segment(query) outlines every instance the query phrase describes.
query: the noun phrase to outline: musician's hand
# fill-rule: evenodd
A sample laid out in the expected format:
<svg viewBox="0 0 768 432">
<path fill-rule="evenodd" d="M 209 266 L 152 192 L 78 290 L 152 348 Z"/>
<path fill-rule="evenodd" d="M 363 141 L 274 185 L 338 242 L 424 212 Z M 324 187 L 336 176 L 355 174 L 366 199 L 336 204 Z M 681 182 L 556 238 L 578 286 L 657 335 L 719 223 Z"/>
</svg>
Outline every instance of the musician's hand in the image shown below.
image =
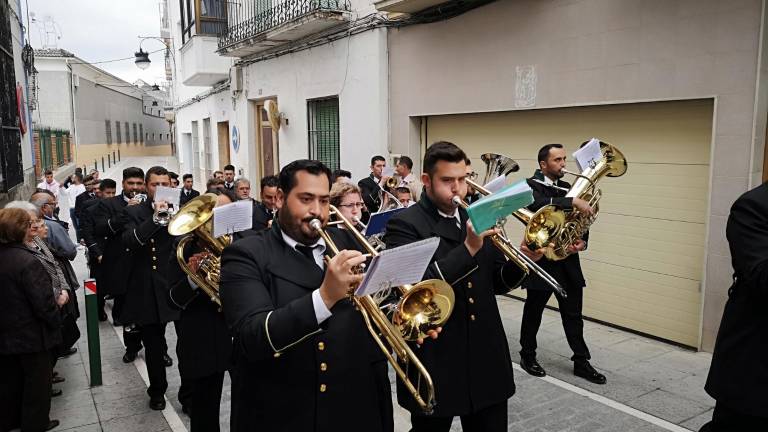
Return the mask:
<svg viewBox="0 0 768 432">
<path fill-rule="evenodd" d="M 99 255 L 97 258 L 98 263 L 101 264 L 103 257 L 103 255 Z"/>
<path fill-rule="evenodd" d="M 60 307 L 61 307 L 66 304 L 69 300 L 69 295 L 67 290 L 62 290 L 60 294 L 56 299 L 56 304 Z"/>
<path fill-rule="evenodd" d="M 464 244 L 472 257 L 482 248 L 483 244 L 484 238 L 490 235 L 497 234 L 500 232 L 497 228 L 492 228 L 483 232 L 479 234 L 476 233 L 472 225 L 471 221 L 467 220 L 467 235 Z"/>
<path fill-rule="evenodd" d="M 573 253 L 583 251 L 586 247 L 586 243 L 583 239 L 579 239 L 567 248 L 567 249 L 569 253 Z"/>
<path fill-rule="evenodd" d="M 536 249 L 535 251 L 528 248 L 524 241 L 520 245 L 521 252 L 535 262 L 541 259 L 544 255 L 544 249 L 542 248 Z"/>
<path fill-rule="evenodd" d="M 594 211 L 587 201 L 577 197 L 572 199 L 572 206 L 580 212 L 586 215 L 592 215 Z"/>
<path fill-rule="evenodd" d="M 342 250 L 335 256 L 326 262 L 326 272 L 322 283 L 319 289 L 320 295 L 328 309 L 331 309 L 336 302 L 348 296 L 351 288 L 358 285 L 362 281 L 363 275 L 359 274 L 353 273 L 353 269 L 366 261 L 366 258 L 361 252 L 352 250 Z"/>
<path fill-rule="evenodd" d="M 169 205 L 168 202 L 164 201 L 155 201 L 154 204 L 154 214 L 157 218 L 159 212 L 163 211 L 167 211 L 169 209 Z"/>
<path fill-rule="evenodd" d="M 197 273 L 200 264 L 207 254 L 208 253 L 202 252 L 193 255 L 189 258 L 188 263 L 187 263 L 190 269 L 193 273 Z"/>
<path fill-rule="evenodd" d="M 132 206 L 136 205 L 141 204 L 141 201 L 140 201 L 135 198 L 131 198 L 127 203 L 127 206 Z"/>
<path fill-rule="evenodd" d="M 271 228 L 272 226 L 273 220 L 269 220 L 267 223 L 267 228 Z"/>
<path fill-rule="evenodd" d="M 442 327 L 437 327 L 436 329 L 427 331 L 427 333 L 428 337 L 434 340 L 438 338 L 439 333 L 442 331 Z M 416 341 L 418 345 L 422 345 L 426 339 L 422 338 L 418 338 L 417 341 Z"/>
</svg>

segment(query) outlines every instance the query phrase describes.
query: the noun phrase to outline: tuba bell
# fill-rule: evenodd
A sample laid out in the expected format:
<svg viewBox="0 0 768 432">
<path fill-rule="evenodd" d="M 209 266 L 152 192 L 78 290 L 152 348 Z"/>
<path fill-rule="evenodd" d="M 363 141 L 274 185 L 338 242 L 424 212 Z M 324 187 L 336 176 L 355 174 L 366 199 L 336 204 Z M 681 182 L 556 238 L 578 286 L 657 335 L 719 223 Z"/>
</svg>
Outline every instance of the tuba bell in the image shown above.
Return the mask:
<svg viewBox="0 0 768 432">
<path fill-rule="evenodd" d="M 182 269 L 197 286 L 215 303 L 220 307 L 219 285 L 221 264 L 220 260 L 223 249 L 231 243 L 231 236 L 225 235 L 218 238 L 213 236 L 213 209 L 216 205 L 217 195 L 210 193 L 206 193 L 191 200 L 178 211 L 169 222 L 168 227 L 169 234 L 177 236 L 194 233 L 181 239 L 176 250 L 177 261 Z M 204 257 L 199 264 L 197 272 L 193 272 L 188 265 L 184 255 L 185 246 L 191 241 L 198 239 L 203 248 Z M 192 298 L 180 301 L 177 299 L 183 296 L 175 295 L 172 291 L 172 299 L 180 306 L 184 307 Z"/>
</svg>

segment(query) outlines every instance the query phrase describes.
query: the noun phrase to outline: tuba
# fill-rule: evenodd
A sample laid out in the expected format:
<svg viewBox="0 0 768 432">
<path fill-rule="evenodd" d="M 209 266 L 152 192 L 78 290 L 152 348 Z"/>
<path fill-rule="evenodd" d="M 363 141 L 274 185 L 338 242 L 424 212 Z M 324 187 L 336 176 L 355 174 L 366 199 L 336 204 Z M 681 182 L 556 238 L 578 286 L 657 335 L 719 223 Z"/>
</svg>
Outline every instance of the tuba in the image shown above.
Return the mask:
<svg viewBox="0 0 768 432">
<path fill-rule="evenodd" d="M 523 272 L 521 277 L 515 285 L 520 285 L 525 278 L 532 271 L 539 276 L 563 297 L 567 297 L 566 292 L 559 283 L 536 263 L 518 249 L 508 238 L 505 234 L 496 234 L 490 237 L 492 242 L 509 260 L 514 262 Z M 519 166 L 516 161 L 506 156 L 492 153 L 486 153 L 481 156 L 481 160 L 485 163 L 487 168 L 483 183 L 486 184 L 493 179 L 519 170 Z M 491 191 L 472 180 L 466 179 L 468 185 L 484 196 L 490 195 Z M 455 204 L 466 209 L 469 205 L 456 195 L 453 199 Z M 518 218 L 526 212 L 532 213 L 526 209 L 520 209 L 512 214 Z M 497 225 L 503 230 L 504 221 L 498 221 Z"/>
<path fill-rule="evenodd" d="M 216 205 L 217 195 L 210 193 L 206 193 L 191 200 L 176 213 L 168 224 L 168 233 L 174 236 L 178 236 L 190 233 L 195 233 L 181 239 L 176 250 L 177 261 L 182 269 L 199 288 L 209 296 L 212 301 L 221 307 L 221 301 L 219 295 L 219 285 L 221 264 L 220 260 L 223 249 L 231 243 L 231 236 L 225 235 L 218 238 L 213 237 L 213 209 Z M 204 257 L 199 266 L 197 272 L 193 272 L 188 265 L 184 257 L 185 246 L 191 241 L 198 239 L 203 246 Z M 189 301 L 179 302 L 174 299 L 177 304 L 185 304 Z"/>
<path fill-rule="evenodd" d="M 527 224 L 526 229 L 526 242 L 528 242 L 528 231 L 539 225 L 552 227 L 560 225 L 560 229 L 539 238 L 532 238 L 529 244 L 534 248 L 545 247 L 545 257 L 555 261 L 564 259 L 570 254 L 569 247 L 582 238 L 596 219 L 599 209 L 599 203 L 602 193 L 596 183 L 604 177 L 619 177 L 625 174 L 627 169 L 627 162 L 622 152 L 613 145 L 600 141 L 600 146 L 603 157 L 579 173 L 563 170 L 564 173 L 578 177 L 565 196 L 571 198 L 580 198 L 588 202 L 593 209 L 593 215 L 585 215 L 575 209 L 566 212 L 550 205 L 544 206 L 525 220 L 519 219 Z"/>
<path fill-rule="evenodd" d="M 421 337 L 426 337 L 426 332 L 442 325 L 449 317 L 454 304 L 454 294 L 450 285 L 441 280 L 427 280 L 414 285 L 407 285 L 399 287 L 402 297 L 395 309 L 391 323 L 372 296 L 356 296 L 350 291 L 350 299 L 362 315 L 369 332 L 386 357 L 388 361 L 422 410 L 428 414 L 432 412 L 435 405 L 435 391 L 431 376 L 406 342 Z M 357 241 L 374 257 L 379 254 L 355 228 L 335 207 L 331 205 L 330 216 L 335 216 L 336 220 L 329 222 L 328 225 L 342 225 L 353 234 Z M 319 219 L 313 219 L 310 224 L 321 236 L 333 254 L 338 254 L 339 250 Z M 411 381 L 411 375 L 416 375 L 416 383 Z M 355 270 L 362 272 L 361 268 Z"/>
</svg>

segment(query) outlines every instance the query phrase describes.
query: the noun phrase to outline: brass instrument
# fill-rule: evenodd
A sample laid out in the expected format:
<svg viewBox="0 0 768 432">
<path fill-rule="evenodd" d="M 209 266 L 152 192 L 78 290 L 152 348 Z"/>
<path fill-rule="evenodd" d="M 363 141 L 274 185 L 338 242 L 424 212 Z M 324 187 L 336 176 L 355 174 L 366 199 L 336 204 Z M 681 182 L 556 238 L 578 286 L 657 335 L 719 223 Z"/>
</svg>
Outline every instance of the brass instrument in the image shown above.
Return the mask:
<svg viewBox="0 0 768 432">
<path fill-rule="evenodd" d="M 505 234 L 495 234 L 489 237 L 492 242 L 509 260 L 514 262 L 524 273 L 514 286 L 519 286 L 532 270 L 564 298 L 567 294 L 561 285 L 535 262 L 519 250 L 508 238 Z M 519 170 L 519 165 L 510 158 L 499 154 L 487 153 L 481 156 L 482 161 L 486 164 L 486 173 L 483 184 L 497 177 L 504 176 Z M 473 181 L 467 178 L 467 184 L 481 194 L 487 196 L 493 192 Z M 455 205 L 460 206 L 466 209 L 469 205 L 458 196 L 454 196 L 453 201 Z M 531 213 L 526 209 L 521 209 L 513 213 L 517 218 L 519 214 Z M 497 226 L 503 230 L 504 220 L 497 221 Z"/>
<path fill-rule="evenodd" d="M 532 247 L 545 247 L 545 255 L 548 259 L 556 261 L 561 260 L 570 255 L 569 247 L 582 238 L 596 219 L 599 211 L 599 202 L 603 192 L 597 187 L 597 182 L 604 177 L 619 177 L 625 174 L 627 169 L 627 162 L 622 152 L 613 145 L 600 141 L 600 146 L 603 157 L 591 166 L 587 167 L 580 173 L 563 170 L 563 172 L 578 177 L 564 197 L 571 198 L 580 198 L 588 202 L 593 211 L 592 215 L 586 215 L 580 212 L 575 208 L 566 212 L 550 205 L 543 207 L 530 216 L 526 232 L 536 223 L 551 226 L 561 225 L 561 229 L 549 237 L 547 241 L 539 241 L 533 242 Z"/>
<path fill-rule="evenodd" d="M 183 238 L 179 243 L 176 250 L 177 261 L 182 269 L 198 287 L 206 293 L 214 303 L 221 307 L 221 301 L 219 295 L 219 287 L 221 264 L 220 260 L 223 249 L 231 243 L 232 239 L 228 234 L 217 238 L 213 237 L 213 209 L 216 205 L 217 195 L 210 193 L 206 193 L 191 200 L 175 214 L 168 225 L 168 233 L 175 236 L 191 233 L 195 234 Z M 199 264 L 197 272 L 193 272 L 189 267 L 184 257 L 184 248 L 191 240 L 199 239 L 203 245 L 205 256 Z"/>
<path fill-rule="evenodd" d="M 399 287 L 402 297 L 396 308 L 391 323 L 371 296 L 356 296 L 350 291 L 350 299 L 362 315 L 369 332 L 387 358 L 397 375 L 425 413 L 431 413 L 435 404 L 434 384 L 429 373 L 405 341 L 428 337 L 426 332 L 442 325 L 449 317 L 454 304 L 454 294 L 450 285 L 441 280 L 426 280 L 414 285 L 406 285 Z M 327 225 L 344 225 L 373 257 L 379 254 L 343 215 L 332 205 L 329 214 L 338 218 Z M 319 219 L 313 219 L 309 225 L 318 232 L 334 255 L 339 254 L 339 249 L 330 237 Z M 411 380 L 409 373 L 409 364 L 414 365 L 418 379 L 415 385 Z M 420 387 L 423 380 L 426 387 Z"/>
<path fill-rule="evenodd" d="M 388 178 L 385 184 L 386 188 L 391 189 L 395 189 L 398 185 L 400 182 L 399 178 L 393 176 L 389 178 Z"/>
</svg>

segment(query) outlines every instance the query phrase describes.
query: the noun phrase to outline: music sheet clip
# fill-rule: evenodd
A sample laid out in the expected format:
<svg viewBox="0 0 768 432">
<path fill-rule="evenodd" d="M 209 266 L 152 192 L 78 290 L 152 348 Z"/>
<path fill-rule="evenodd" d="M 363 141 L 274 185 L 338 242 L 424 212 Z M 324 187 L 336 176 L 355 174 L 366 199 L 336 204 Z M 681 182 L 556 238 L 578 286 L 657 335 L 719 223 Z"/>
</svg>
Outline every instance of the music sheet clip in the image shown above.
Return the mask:
<svg viewBox="0 0 768 432">
<path fill-rule="evenodd" d="M 364 296 L 373 294 L 377 292 L 402 285 L 415 283 L 421 281 L 428 266 L 440 242 L 439 238 L 434 237 L 383 251 L 377 256 L 373 258 L 362 282 L 355 292 L 355 296 Z"/>
<path fill-rule="evenodd" d="M 179 210 L 180 200 L 180 193 L 179 189 L 168 187 L 162 186 L 158 186 L 155 193 L 154 200 L 155 202 L 162 201 L 166 202 L 175 209 Z"/>
<path fill-rule="evenodd" d="M 592 138 L 588 143 L 572 154 L 576 161 L 581 172 L 588 168 L 593 168 L 603 157 L 600 145 L 600 140 L 596 138 Z"/>
<path fill-rule="evenodd" d="M 213 209 L 213 235 L 217 238 L 223 235 L 251 229 L 253 221 L 252 219 L 253 205 L 250 200 L 242 200 Z"/>
</svg>

